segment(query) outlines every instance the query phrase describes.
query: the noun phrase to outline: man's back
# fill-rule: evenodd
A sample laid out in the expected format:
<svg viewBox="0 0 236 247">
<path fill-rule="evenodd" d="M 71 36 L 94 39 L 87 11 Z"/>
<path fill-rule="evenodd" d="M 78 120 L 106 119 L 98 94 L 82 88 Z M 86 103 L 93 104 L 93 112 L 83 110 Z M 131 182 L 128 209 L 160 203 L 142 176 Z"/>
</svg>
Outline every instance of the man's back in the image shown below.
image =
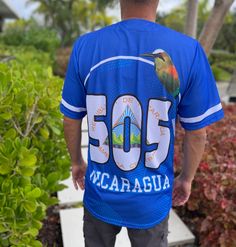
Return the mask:
<svg viewBox="0 0 236 247">
<path fill-rule="evenodd" d="M 186 130 L 193 130 L 201 128 L 221 118 L 223 113 L 215 83 L 206 57 L 200 44 L 195 40 L 158 24 L 146 20 L 135 18 L 126 20 L 94 32 L 81 36 L 75 43 L 69 65 L 64 87 L 61 111 L 70 118 L 81 119 L 87 114 L 89 130 L 89 145 L 88 166 L 86 174 L 85 185 L 84 205 L 94 216 L 108 223 L 135 228 L 149 228 L 161 222 L 167 215 L 172 205 L 172 192 L 174 176 L 173 171 L 173 159 L 175 124 L 178 114 L 182 125 Z"/>
</svg>

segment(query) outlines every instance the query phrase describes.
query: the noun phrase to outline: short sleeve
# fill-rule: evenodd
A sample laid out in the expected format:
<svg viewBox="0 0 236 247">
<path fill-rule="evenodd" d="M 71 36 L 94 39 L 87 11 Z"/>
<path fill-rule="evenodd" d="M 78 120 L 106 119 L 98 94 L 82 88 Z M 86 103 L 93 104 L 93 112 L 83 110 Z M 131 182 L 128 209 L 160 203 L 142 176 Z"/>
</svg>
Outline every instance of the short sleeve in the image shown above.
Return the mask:
<svg viewBox="0 0 236 247">
<path fill-rule="evenodd" d="M 77 39 L 73 46 L 69 61 L 62 91 L 62 97 L 60 105 L 60 110 L 66 117 L 74 119 L 81 119 L 87 114 L 86 107 L 86 90 L 82 81 L 80 77 L 79 70 L 79 65 L 78 67 L 79 61 L 80 43 L 80 39 Z"/>
<path fill-rule="evenodd" d="M 215 122 L 219 120 L 224 117 L 222 106 L 214 77 L 206 55 L 200 43 L 197 42 L 195 54 L 194 58 L 190 72 L 188 82 L 185 90 L 181 98 L 180 102 L 178 106 L 178 113 L 180 122 L 183 128 L 189 130 L 194 130 L 202 128 Z"/>
</svg>

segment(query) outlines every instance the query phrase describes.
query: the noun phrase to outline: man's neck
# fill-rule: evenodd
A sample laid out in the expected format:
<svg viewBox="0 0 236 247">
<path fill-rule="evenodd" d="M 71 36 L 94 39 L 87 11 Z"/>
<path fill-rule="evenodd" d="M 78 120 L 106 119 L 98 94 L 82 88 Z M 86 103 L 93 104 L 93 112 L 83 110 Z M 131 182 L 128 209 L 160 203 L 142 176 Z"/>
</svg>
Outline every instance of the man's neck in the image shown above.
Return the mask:
<svg viewBox="0 0 236 247">
<path fill-rule="evenodd" d="M 138 5 L 126 4 L 125 5 L 123 1 L 120 1 L 121 9 L 121 19 L 123 20 L 135 18 L 142 19 L 152 22 L 156 22 L 156 14 L 157 4 L 159 3 L 154 4 Z"/>
<path fill-rule="evenodd" d="M 151 16 L 139 15 L 124 15 L 126 16 L 121 16 L 122 21 L 123 20 L 134 19 L 134 18 L 137 19 L 141 19 L 146 20 L 152 22 L 156 22 L 156 17 Z"/>
</svg>

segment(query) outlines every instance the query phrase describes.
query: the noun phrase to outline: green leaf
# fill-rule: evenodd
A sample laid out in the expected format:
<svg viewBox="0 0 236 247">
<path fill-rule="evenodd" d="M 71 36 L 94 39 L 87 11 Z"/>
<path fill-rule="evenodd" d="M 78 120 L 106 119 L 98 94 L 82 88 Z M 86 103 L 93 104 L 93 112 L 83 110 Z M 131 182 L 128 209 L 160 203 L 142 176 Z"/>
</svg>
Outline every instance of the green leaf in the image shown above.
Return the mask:
<svg viewBox="0 0 236 247">
<path fill-rule="evenodd" d="M 61 130 L 57 128 L 54 126 L 50 126 L 52 130 L 56 135 L 60 135 L 61 134 Z"/>
<path fill-rule="evenodd" d="M 40 134 L 46 139 L 48 139 L 49 135 L 49 131 L 47 127 L 42 128 L 40 130 Z"/>
<path fill-rule="evenodd" d="M 43 121 L 43 117 L 41 116 L 39 116 L 39 117 L 35 119 L 34 124 L 37 124 L 42 122 Z"/>
<path fill-rule="evenodd" d="M 51 206 L 51 205 L 55 205 L 55 204 L 59 203 L 59 199 L 55 197 L 52 197 L 47 200 L 47 204 Z"/>
<path fill-rule="evenodd" d="M 23 202 L 23 206 L 25 209 L 26 210 L 32 213 L 33 212 L 35 212 L 37 205 L 36 207 L 36 202 L 34 201 L 30 201 L 28 200 Z"/>
<path fill-rule="evenodd" d="M 39 232 L 38 229 L 34 228 L 30 228 L 30 229 L 23 233 L 23 235 L 28 235 L 28 234 L 34 237 L 36 237 L 37 236 Z"/>
<path fill-rule="evenodd" d="M 36 188 L 26 194 L 27 197 L 30 198 L 37 198 L 41 196 L 41 190 L 38 188 Z"/>
<path fill-rule="evenodd" d="M 13 142 L 15 149 L 20 150 L 22 146 L 22 143 L 20 138 L 18 137 L 14 140 L 14 144 Z"/>
<path fill-rule="evenodd" d="M 16 237 L 18 236 L 12 235 L 14 236 L 10 236 L 9 240 L 12 245 L 13 243 L 13 247 L 15 244 L 15 247 L 16 245 L 17 247 L 20 242 L 20 238 Z M 10 246 L 12 246 L 11 244 Z"/>
<path fill-rule="evenodd" d="M 21 169 L 20 168 L 20 173 L 24 176 L 29 177 L 33 175 L 35 171 L 35 169 L 34 168 L 26 167 Z"/>
<path fill-rule="evenodd" d="M 2 192 L 9 192 L 11 190 L 12 186 L 12 181 L 10 179 L 7 179 L 3 180 L 1 187 L 2 188 Z"/>
<path fill-rule="evenodd" d="M 2 193 L 1 192 L 0 201 L 0 206 L 1 208 L 5 205 L 6 201 L 6 195 Z"/>
<path fill-rule="evenodd" d="M 35 166 L 36 162 L 37 162 L 37 158 L 36 158 L 35 154 L 31 153 L 27 148 L 23 147 L 21 149 L 19 164 L 21 166 L 31 167 Z"/>
<path fill-rule="evenodd" d="M 61 191 L 67 188 L 68 188 L 68 186 L 64 184 L 56 184 L 54 187 L 55 190 L 56 188 L 56 191 Z"/>
<path fill-rule="evenodd" d="M 20 177 L 19 186 L 23 188 L 31 184 L 31 178 L 27 176 L 22 176 Z M 23 173 L 22 175 L 24 175 Z"/>
<path fill-rule="evenodd" d="M 13 209 L 9 207 L 5 207 L 3 208 L 4 214 L 5 215 L 10 218 L 14 218 L 15 217 L 15 213 Z"/>
<path fill-rule="evenodd" d="M 0 174 L 3 175 L 9 174 L 12 170 L 12 168 L 10 164 L 8 163 L 4 163 L 0 165 Z"/>
<path fill-rule="evenodd" d="M 42 175 L 39 173 L 38 173 L 33 177 L 35 185 L 41 187 L 42 183 L 42 177 L 41 179 Z"/>
<path fill-rule="evenodd" d="M 12 114 L 8 112 L 0 114 L 0 118 L 4 119 L 5 120 L 10 120 L 12 118 Z"/>
<path fill-rule="evenodd" d="M 15 138 L 17 134 L 15 129 L 12 128 L 10 129 L 4 134 L 4 138 L 9 138 L 14 139 Z"/>
<path fill-rule="evenodd" d="M 34 219 L 32 221 L 32 226 L 38 229 L 42 229 L 41 228 L 43 224 L 41 221 Z"/>
<path fill-rule="evenodd" d="M 22 145 L 27 148 L 30 146 L 31 141 L 29 137 L 25 137 L 22 141 Z"/>
<path fill-rule="evenodd" d="M 53 172 L 51 173 L 47 176 L 47 180 L 49 184 L 53 184 L 57 182 L 57 180 L 58 182 L 60 178 L 60 174 L 57 172 Z"/>
<path fill-rule="evenodd" d="M 43 246 L 41 242 L 37 240 L 31 240 L 30 243 L 30 247 L 42 247 Z"/>
</svg>

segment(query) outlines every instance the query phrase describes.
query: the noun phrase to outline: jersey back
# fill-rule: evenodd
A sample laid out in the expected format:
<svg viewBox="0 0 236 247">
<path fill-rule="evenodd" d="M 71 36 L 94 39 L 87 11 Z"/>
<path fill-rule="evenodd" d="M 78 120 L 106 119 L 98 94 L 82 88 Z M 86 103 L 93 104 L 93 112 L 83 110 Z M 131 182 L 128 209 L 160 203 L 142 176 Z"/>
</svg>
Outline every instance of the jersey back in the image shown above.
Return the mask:
<svg viewBox="0 0 236 247">
<path fill-rule="evenodd" d="M 68 67 L 62 95 L 61 112 L 68 117 L 75 119 L 81 119 L 87 115 L 89 140 L 88 153 L 88 167 L 86 172 L 85 183 L 84 205 L 94 216 L 106 222 L 117 225 L 135 228 L 149 228 L 161 222 L 167 215 L 172 205 L 172 193 L 174 177 L 173 164 L 175 125 L 177 118 L 185 130 L 195 130 L 206 126 L 222 118 L 223 112 L 215 82 L 206 56 L 201 46 L 196 40 L 155 23 L 140 19 L 128 19 L 80 37 L 75 42 Z"/>
</svg>

